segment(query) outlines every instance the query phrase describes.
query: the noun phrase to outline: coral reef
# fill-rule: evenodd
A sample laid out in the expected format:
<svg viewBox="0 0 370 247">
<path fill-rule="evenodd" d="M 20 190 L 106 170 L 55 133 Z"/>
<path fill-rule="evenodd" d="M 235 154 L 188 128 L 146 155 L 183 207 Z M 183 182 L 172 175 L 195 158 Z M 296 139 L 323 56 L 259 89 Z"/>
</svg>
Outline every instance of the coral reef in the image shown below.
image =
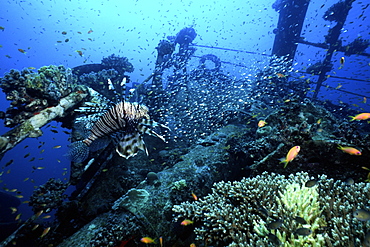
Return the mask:
<svg viewBox="0 0 370 247">
<path fill-rule="evenodd" d="M 68 185 L 59 180 L 55 180 L 54 178 L 50 178 L 45 184 L 38 187 L 33 193 L 30 199 L 29 205 L 31 206 L 33 211 L 36 213 L 42 210 L 45 212 L 49 212 L 53 209 L 57 208 L 62 204 L 63 200 L 67 197 L 64 193 Z"/>
<path fill-rule="evenodd" d="M 111 55 L 103 58 L 101 62 L 102 65 L 108 69 L 109 68 L 110 69 L 111 68 L 117 70 L 119 74 L 123 75 L 126 72 L 130 73 L 134 71 L 134 69 L 133 65 L 129 62 L 127 57 L 125 57 L 117 56 L 113 54 Z"/>
<path fill-rule="evenodd" d="M 97 218 L 93 220 L 88 224 L 83 227 L 80 231 L 74 234 L 72 238 L 65 239 L 65 241 L 58 245 L 60 247 L 79 246 L 108 247 L 119 246 L 122 241 L 132 239 L 134 236 L 139 234 L 140 225 L 137 219 L 133 217 L 122 214 L 107 213 L 101 215 Z"/>
<path fill-rule="evenodd" d="M 306 183 L 314 178 L 303 172 L 292 174 L 286 178 L 282 175 L 264 173 L 253 178 L 245 178 L 240 181 L 215 183 L 211 194 L 192 203 L 186 202 L 174 206 L 173 210 L 176 214 L 175 220 L 188 219 L 194 221 L 196 238 L 199 244 L 223 246 L 268 246 L 272 245 L 295 246 L 359 246 L 369 228 L 369 223 L 353 219 L 352 212 L 358 209 L 367 207 L 370 194 L 370 185 L 362 183 L 348 185 L 343 182 L 330 179 L 323 175 L 316 178 L 317 184 L 309 187 Z M 277 242 L 281 244 L 273 244 Z"/>
<path fill-rule="evenodd" d="M 4 126 L 11 127 L 18 125 L 39 112 L 45 108 L 57 105 L 60 99 L 71 93 L 74 86 L 75 80 L 70 69 L 66 69 L 63 65 L 59 66 L 52 65 L 39 68 L 37 72 L 27 69 L 20 71 L 16 70 L 12 70 L 0 79 L 0 86 L 6 95 L 7 100 L 11 100 L 11 106 L 6 110 Z"/>
<path fill-rule="evenodd" d="M 287 174 L 304 170 L 309 171 L 311 175 L 320 174 L 326 174 L 334 178 L 341 179 L 345 179 L 349 177 L 360 178 L 364 172 L 360 165 L 352 165 L 355 164 L 363 164 L 369 157 L 369 152 L 363 152 L 363 155 L 355 158 L 353 156 L 340 152 L 337 147 L 341 145 L 356 147 L 362 150 L 367 150 L 368 143 L 370 136 L 368 131 L 359 125 L 353 124 L 348 121 L 343 121 L 343 117 L 352 115 L 343 108 L 334 108 L 330 111 L 322 106 L 314 103 L 307 99 L 302 100 L 292 97 L 285 101 L 283 105 L 278 109 L 263 117 L 267 124 L 262 128 L 255 127 L 255 135 L 246 134 L 242 136 L 237 136 L 228 143 L 231 145 L 230 152 L 237 154 L 243 152 L 246 156 L 254 161 L 250 167 L 255 174 L 259 174 L 266 170 L 283 174 Z M 301 151 L 296 159 L 284 169 L 282 165 L 277 163 L 279 159 L 286 156 L 290 148 L 297 145 L 301 147 Z M 341 170 L 341 173 L 337 173 L 336 170 Z"/>
</svg>

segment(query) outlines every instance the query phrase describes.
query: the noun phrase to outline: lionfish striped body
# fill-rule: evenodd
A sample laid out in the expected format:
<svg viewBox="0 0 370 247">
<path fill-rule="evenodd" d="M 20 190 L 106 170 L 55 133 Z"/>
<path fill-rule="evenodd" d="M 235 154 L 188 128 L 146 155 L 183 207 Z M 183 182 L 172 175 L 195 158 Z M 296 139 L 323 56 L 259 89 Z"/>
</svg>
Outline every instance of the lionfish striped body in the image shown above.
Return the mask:
<svg viewBox="0 0 370 247">
<path fill-rule="evenodd" d="M 136 155 L 139 150 L 143 150 L 148 154 L 142 135 L 146 133 L 152 135 L 156 136 L 165 141 L 163 137 L 154 132 L 151 128 L 158 126 L 167 127 L 151 120 L 148 113 L 149 109 L 145 106 L 137 103 L 133 103 L 125 101 L 121 101 L 110 108 L 95 122 L 89 132 L 89 134 L 84 140 L 71 143 L 68 155 L 73 162 L 81 162 L 88 158 L 89 152 L 92 145 L 99 142 L 99 140 L 110 138 L 114 140 L 116 144 L 116 151 L 121 157 L 128 158 Z M 101 148 L 94 148 L 97 150 Z"/>
</svg>

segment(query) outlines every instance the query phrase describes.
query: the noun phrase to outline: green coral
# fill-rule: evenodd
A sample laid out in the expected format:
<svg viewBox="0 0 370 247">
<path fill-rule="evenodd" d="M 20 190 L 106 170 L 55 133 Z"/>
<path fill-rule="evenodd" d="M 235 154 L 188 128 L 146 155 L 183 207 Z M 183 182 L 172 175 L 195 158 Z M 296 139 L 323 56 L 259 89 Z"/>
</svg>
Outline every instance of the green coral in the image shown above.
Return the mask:
<svg viewBox="0 0 370 247">
<path fill-rule="evenodd" d="M 319 199 L 319 194 L 316 187 L 305 187 L 303 183 L 293 183 L 287 185 L 284 192 L 279 191 L 279 196 L 277 201 L 284 210 L 287 217 L 292 216 L 297 216 L 302 218 L 308 223 L 302 226 L 309 229 L 313 232 L 308 236 L 297 236 L 293 233 L 288 233 L 284 231 L 279 231 L 279 229 L 271 230 L 271 233 L 275 234 L 283 244 L 284 247 L 299 246 L 324 246 L 325 242 L 323 235 L 316 232 L 327 225 L 324 218 L 321 216 L 323 209 L 321 209 L 318 199 Z M 261 236 L 266 236 L 270 233 L 267 227 L 267 222 L 261 220 L 258 222 L 254 221 L 254 231 Z"/>
<path fill-rule="evenodd" d="M 181 180 L 173 182 L 172 186 L 171 184 L 171 189 L 174 190 L 181 190 L 187 186 L 186 180 L 185 179 L 181 179 Z"/>
</svg>

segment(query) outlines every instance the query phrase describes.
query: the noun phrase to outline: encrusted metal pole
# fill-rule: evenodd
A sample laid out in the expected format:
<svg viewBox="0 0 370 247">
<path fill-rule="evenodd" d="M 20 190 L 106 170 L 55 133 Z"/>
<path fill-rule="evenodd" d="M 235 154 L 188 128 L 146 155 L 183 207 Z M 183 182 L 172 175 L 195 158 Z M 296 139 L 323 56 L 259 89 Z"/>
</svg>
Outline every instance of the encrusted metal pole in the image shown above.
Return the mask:
<svg viewBox="0 0 370 247">
<path fill-rule="evenodd" d="M 338 21 L 336 25 L 328 31 L 328 35 L 325 38 L 327 42 L 329 45 L 329 47 L 324 59 L 322 68 L 317 83 L 313 97 L 315 99 L 317 98 L 318 94 L 323 82 L 327 79 L 326 73 L 330 71 L 332 69 L 331 60 L 334 53 L 337 50 L 341 47 L 341 42 L 339 39 L 343 27 L 350 9 L 352 8 L 352 4 L 355 0 L 346 0 L 343 5 L 341 18 L 336 21 Z"/>
<path fill-rule="evenodd" d="M 28 119 L 24 122 L 18 126 L 9 131 L 0 137 L 0 160 L 5 152 L 6 152 L 14 147 L 19 143 L 28 137 L 38 137 L 42 135 L 42 131 L 39 129 L 56 118 L 61 117 L 65 117 L 67 110 L 75 106 L 88 96 L 88 94 L 83 92 L 77 91 L 79 92 L 73 92 L 60 100 L 58 105 L 53 107 L 47 108 L 41 111 L 36 115 Z"/>
<path fill-rule="evenodd" d="M 272 50 L 272 54 L 278 56 L 288 56 L 289 60 L 293 60 L 294 58 L 298 43 L 297 43 L 300 39 L 300 34 L 303 27 L 303 24 L 309 4 L 310 0 L 299 0 L 297 1 L 283 1 L 275 6 L 274 7 L 279 13 L 279 18 L 277 27 L 274 31 L 275 35 L 276 34 Z"/>
</svg>

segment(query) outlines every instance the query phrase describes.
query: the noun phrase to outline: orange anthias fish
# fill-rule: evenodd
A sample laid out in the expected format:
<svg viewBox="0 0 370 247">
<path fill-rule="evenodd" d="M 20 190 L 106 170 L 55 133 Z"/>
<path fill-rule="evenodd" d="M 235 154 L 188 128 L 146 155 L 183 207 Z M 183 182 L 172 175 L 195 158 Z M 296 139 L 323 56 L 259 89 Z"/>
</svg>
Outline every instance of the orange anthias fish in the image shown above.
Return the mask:
<svg viewBox="0 0 370 247">
<path fill-rule="evenodd" d="M 93 31 L 91 28 L 88 32 L 88 34 L 92 33 Z"/>
<path fill-rule="evenodd" d="M 343 147 L 339 145 L 338 144 L 338 149 L 342 150 L 342 151 L 351 155 L 362 155 L 362 154 L 358 149 L 351 147 Z"/>
<path fill-rule="evenodd" d="M 267 123 L 266 121 L 262 120 L 261 119 L 258 123 L 258 127 L 260 127 L 260 128 L 265 126 Z"/>
<path fill-rule="evenodd" d="M 198 197 L 192 192 L 191 194 L 194 200 L 197 201 L 198 199 Z"/>
<path fill-rule="evenodd" d="M 366 120 L 370 118 L 370 113 L 361 113 L 355 116 L 348 116 L 352 118 L 350 121 L 358 120 L 358 121 L 362 120 Z"/>
<path fill-rule="evenodd" d="M 149 244 L 150 243 L 155 243 L 155 242 L 152 238 L 148 237 L 144 237 L 139 240 L 143 243 Z"/>
<path fill-rule="evenodd" d="M 180 223 L 182 224 L 180 225 L 186 226 L 194 223 L 194 222 L 188 219 L 186 219 Z"/>
<path fill-rule="evenodd" d="M 82 57 L 83 56 L 83 52 L 80 50 L 76 50 L 77 53 Z"/>
<path fill-rule="evenodd" d="M 282 158 L 280 163 L 284 163 L 284 168 L 286 167 L 288 163 L 294 159 L 298 154 L 300 150 L 300 146 L 295 146 L 291 148 L 288 153 L 286 157 L 287 158 Z"/>
<path fill-rule="evenodd" d="M 23 49 L 19 48 L 18 51 L 24 54 L 27 52 Z"/>
<path fill-rule="evenodd" d="M 277 78 L 285 78 L 286 76 L 285 75 L 281 73 L 280 73 L 275 74 L 279 77 Z"/>
</svg>

